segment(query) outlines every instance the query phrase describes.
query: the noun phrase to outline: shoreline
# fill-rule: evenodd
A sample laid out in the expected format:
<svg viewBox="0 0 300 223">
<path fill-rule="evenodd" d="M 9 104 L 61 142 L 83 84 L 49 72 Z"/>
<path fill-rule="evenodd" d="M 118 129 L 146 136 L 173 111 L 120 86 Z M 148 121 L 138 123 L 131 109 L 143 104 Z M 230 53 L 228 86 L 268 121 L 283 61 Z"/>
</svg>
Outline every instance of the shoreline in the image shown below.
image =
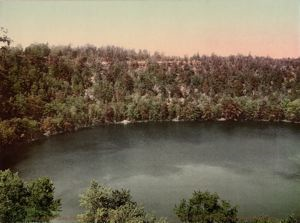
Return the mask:
<svg viewBox="0 0 300 223">
<path fill-rule="evenodd" d="M 142 120 L 134 121 L 125 119 L 121 121 L 115 122 L 107 122 L 96 124 L 86 126 L 78 127 L 71 131 L 60 131 L 52 133 L 47 134 L 45 133 L 41 133 L 38 137 L 31 139 L 21 141 L 3 146 L 3 148 L 0 148 L 0 153 L 7 150 L 7 147 L 13 146 L 14 147 L 18 147 L 23 145 L 27 145 L 31 143 L 37 142 L 37 141 L 49 138 L 53 136 L 60 135 L 68 133 L 72 133 L 80 131 L 85 129 L 103 126 L 117 125 L 121 125 L 125 126 L 134 124 L 147 123 L 171 123 L 182 122 L 205 123 L 209 122 L 214 123 L 252 123 L 277 124 L 284 123 L 282 124 L 295 125 L 300 125 L 300 122 L 295 121 L 295 122 L 287 120 L 278 120 L 274 121 L 268 120 L 227 120 L 224 118 L 218 118 L 220 119 L 210 120 L 179 120 L 181 119 L 163 120 L 154 121 L 146 120 Z"/>
</svg>

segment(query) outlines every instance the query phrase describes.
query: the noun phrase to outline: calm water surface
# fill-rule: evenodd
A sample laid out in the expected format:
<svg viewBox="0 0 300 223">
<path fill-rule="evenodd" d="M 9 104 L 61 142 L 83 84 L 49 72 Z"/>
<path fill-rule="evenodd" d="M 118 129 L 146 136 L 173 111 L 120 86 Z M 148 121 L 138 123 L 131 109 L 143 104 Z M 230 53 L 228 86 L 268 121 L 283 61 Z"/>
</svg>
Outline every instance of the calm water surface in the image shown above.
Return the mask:
<svg viewBox="0 0 300 223">
<path fill-rule="evenodd" d="M 246 217 L 262 215 L 270 215 L 274 217 L 281 217 L 293 213 L 300 214 L 300 126 L 289 124 L 243 123 L 151 123 L 104 126 L 52 137 L 29 145 L 16 148 L 10 148 L 11 153 L 0 156 L 0 169 L 10 168 L 16 171 L 27 180 L 41 176 L 49 176 L 55 183 L 57 197 L 61 198 L 63 203 L 62 218 L 66 219 L 74 217 L 80 212 L 78 195 L 84 191 L 92 179 L 116 188 L 124 187 L 130 189 L 134 199 L 144 205 L 146 209 L 160 216 L 166 216 L 172 221 L 176 221 L 173 211 L 174 204 L 179 202 L 183 198 L 188 198 L 194 190 L 206 190 L 217 193 L 223 198 L 238 206 L 240 215 Z"/>
</svg>

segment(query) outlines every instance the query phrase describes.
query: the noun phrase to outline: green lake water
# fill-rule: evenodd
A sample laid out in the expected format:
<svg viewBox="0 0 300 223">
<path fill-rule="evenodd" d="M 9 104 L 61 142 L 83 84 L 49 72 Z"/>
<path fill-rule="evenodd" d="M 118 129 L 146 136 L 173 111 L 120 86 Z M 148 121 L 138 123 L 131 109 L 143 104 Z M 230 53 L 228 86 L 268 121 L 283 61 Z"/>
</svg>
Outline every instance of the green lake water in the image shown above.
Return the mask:
<svg viewBox="0 0 300 223">
<path fill-rule="evenodd" d="M 54 136 L 28 145 L 9 148 L 6 154 L 2 153 L 0 160 L 0 169 L 11 168 L 27 180 L 41 176 L 48 176 L 54 181 L 56 188 L 56 196 L 62 199 L 62 210 L 60 222 L 69 222 L 80 212 L 78 195 L 84 191 L 92 179 L 115 188 L 123 187 L 130 190 L 134 199 L 144 205 L 146 209 L 159 216 L 165 216 L 176 223 L 176 218 L 173 213 L 174 204 L 179 202 L 183 198 L 189 198 L 194 190 L 216 192 L 224 199 L 228 200 L 234 205 L 239 205 L 239 215 L 245 217 L 268 215 L 275 217 L 282 217 L 292 213 L 300 215 L 300 125 L 280 123 L 274 124 L 265 123 L 189 122 L 140 123 L 125 125 L 110 125 L 81 130 L 77 132 Z"/>
</svg>

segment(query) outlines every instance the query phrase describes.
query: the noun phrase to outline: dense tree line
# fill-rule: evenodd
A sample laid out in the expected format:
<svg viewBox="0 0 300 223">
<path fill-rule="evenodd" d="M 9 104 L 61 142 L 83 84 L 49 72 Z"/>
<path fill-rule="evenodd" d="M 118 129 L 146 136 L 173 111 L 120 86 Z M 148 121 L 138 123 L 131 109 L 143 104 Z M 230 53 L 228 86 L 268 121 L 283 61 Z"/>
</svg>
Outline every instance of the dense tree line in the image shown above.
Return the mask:
<svg viewBox="0 0 300 223">
<path fill-rule="evenodd" d="M 196 56 L 180 58 L 164 56 L 158 53 L 151 55 L 146 51 L 134 51 L 112 46 L 97 48 L 93 46 L 87 46 L 75 48 L 68 46 L 60 46 L 50 47 L 46 44 L 34 44 L 25 48 L 8 46 L 0 48 L 0 147 L 20 141 L 28 141 L 38 138 L 43 134 L 49 135 L 103 123 L 112 123 L 124 120 L 135 121 L 190 120 L 259 120 L 300 122 L 300 59 L 275 59 L 263 57 L 241 56 L 220 57 L 215 55 L 207 56 Z"/>
<path fill-rule="evenodd" d="M 9 169 L 5 171 L 0 171 L 0 223 L 33 222 L 48 222 L 55 217 L 59 216 L 60 206 L 61 208 L 60 200 L 54 199 L 54 184 L 47 178 L 40 178 L 28 183 L 24 182 L 16 173 L 12 173 Z M 133 201 L 129 191 L 124 189 L 114 189 L 100 184 L 93 180 L 91 184 L 84 193 L 80 195 L 80 205 L 83 209 L 83 213 L 79 214 L 77 217 L 78 222 L 87 223 L 168 223 L 167 219 L 163 218 L 158 218 L 152 214 L 148 213 L 141 205 Z M 186 223 L 297 223 L 297 219 L 292 215 L 283 220 L 266 217 L 260 217 L 252 219 L 245 219 L 238 217 L 238 208 L 232 205 L 227 201 L 223 200 L 215 193 L 195 191 L 190 199 L 184 199 L 177 205 L 175 205 L 174 212 L 181 222 Z M 77 221 L 73 218 L 72 222 Z"/>
</svg>

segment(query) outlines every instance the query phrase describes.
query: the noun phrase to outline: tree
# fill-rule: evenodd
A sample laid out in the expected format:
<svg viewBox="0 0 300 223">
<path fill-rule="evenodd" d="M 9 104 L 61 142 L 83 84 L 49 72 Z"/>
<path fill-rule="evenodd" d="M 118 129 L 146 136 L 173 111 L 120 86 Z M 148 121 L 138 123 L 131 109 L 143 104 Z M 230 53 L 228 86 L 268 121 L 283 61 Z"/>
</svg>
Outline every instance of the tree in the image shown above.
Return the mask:
<svg viewBox="0 0 300 223">
<path fill-rule="evenodd" d="M 26 215 L 26 208 L 28 204 L 28 200 L 27 199 L 29 195 L 28 191 L 24 183 L 18 175 L 17 173 L 12 173 L 9 169 L 4 171 L 0 171 L 0 222 L 3 223 L 24 222 Z"/>
<path fill-rule="evenodd" d="M 36 60 L 40 58 L 47 57 L 50 53 L 51 51 L 47 44 L 32 44 L 25 48 L 25 55 L 29 56 L 30 59 L 34 59 Z"/>
<path fill-rule="evenodd" d="M 237 216 L 237 207 L 233 207 L 226 201 L 220 199 L 216 193 L 212 194 L 208 192 L 195 191 L 192 197 L 188 201 L 184 199 L 180 202 L 178 206 L 176 205 L 174 209 L 175 213 L 182 222 L 191 223 L 234 223 L 238 221 Z"/>
<path fill-rule="evenodd" d="M 294 215 L 291 215 L 289 216 L 284 219 L 279 222 L 281 223 L 295 223 L 299 222 L 299 219 L 297 220 Z"/>
<path fill-rule="evenodd" d="M 47 178 L 40 178 L 29 183 L 24 182 L 18 175 L 17 173 L 14 173 L 9 170 L 0 171 L 0 222 L 3 223 L 30 222 L 49 222 L 53 217 L 57 216 L 61 206 L 60 200 L 54 200 L 54 187 L 52 182 Z"/>
<path fill-rule="evenodd" d="M 80 205 L 87 210 L 78 216 L 79 221 L 83 223 L 149 223 L 166 223 L 165 219 L 158 219 L 151 215 L 147 214 L 141 206 L 137 205 L 137 203 L 131 200 L 131 196 L 128 190 L 123 190 L 125 189 L 118 190 L 103 186 L 99 184 L 95 181 L 92 181 L 90 187 L 81 196 Z"/>
<path fill-rule="evenodd" d="M 220 57 L 215 55 L 207 57 L 197 55 L 191 58 L 168 57 L 157 53 L 151 56 L 148 52 L 128 50 L 113 46 L 98 48 L 91 46 L 73 48 L 69 46 L 63 47 L 50 47 L 46 44 L 32 44 L 25 48 L 8 46 L 11 40 L 7 35 L 7 30 L 0 28 L 0 45 L 5 47 L 0 48 L 0 144 L 1 148 L 13 143 L 32 141 L 44 134 L 48 135 L 75 130 L 79 128 L 96 125 L 102 122 L 114 123 L 124 119 L 149 121 L 168 120 L 176 118 L 183 120 L 214 120 L 222 118 L 229 120 L 266 120 L 273 121 L 288 120 L 292 122 L 300 122 L 299 80 L 300 76 L 300 64 L 299 59 L 275 59 L 259 57 L 241 56 Z"/>
<path fill-rule="evenodd" d="M 271 217 L 265 216 L 258 217 L 252 220 L 248 221 L 243 220 L 239 220 L 239 223 L 296 223 L 299 221 L 292 215 L 289 216 L 285 218 L 280 220 L 272 219 Z"/>
<path fill-rule="evenodd" d="M 293 101 L 288 103 L 287 106 L 287 115 L 290 120 L 294 120 L 299 121 L 300 119 L 300 99 L 297 99 Z"/>
<path fill-rule="evenodd" d="M 57 216 L 60 210 L 61 204 L 60 199 L 54 200 L 54 192 L 55 188 L 53 184 L 49 178 L 43 177 L 37 179 L 33 181 L 28 184 L 28 188 L 30 195 L 28 198 L 27 221 L 32 222 L 30 221 L 39 222 L 49 222 L 53 218 Z"/>
<path fill-rule="evenodd" d="M 1 42 L 5 43 L 9 46 L 12 41 L 11 38 L 10 39 L 7 35 L 8 30 L 3 27 L 0 27 L 0 42 Z"/>
</svg>

